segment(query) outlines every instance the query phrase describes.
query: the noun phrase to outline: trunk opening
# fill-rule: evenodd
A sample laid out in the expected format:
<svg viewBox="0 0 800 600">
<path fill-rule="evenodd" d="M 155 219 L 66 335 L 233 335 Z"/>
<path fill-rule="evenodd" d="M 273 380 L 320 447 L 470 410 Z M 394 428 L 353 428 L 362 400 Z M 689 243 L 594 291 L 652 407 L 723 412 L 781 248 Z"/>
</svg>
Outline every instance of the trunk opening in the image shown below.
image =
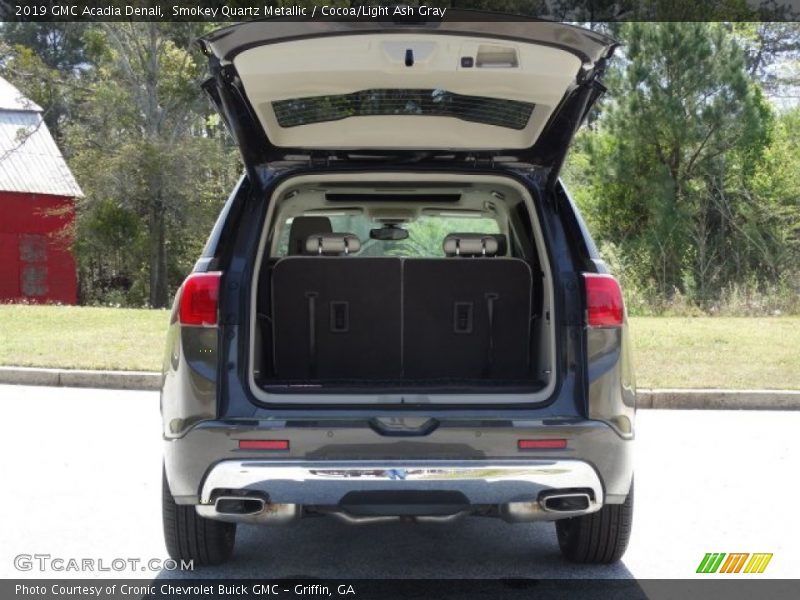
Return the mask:
<svg viewBox="0 0 800 600">
<path fill-rule="evenodd" d="M 548 399 L 554 387 L 555 337 L 552 317 L 553 287 L 542 234 L 530 194 L 514 179 L 488 175 L 376 174 L 301 175 L 285 182 L 272 195 L 258 252 L 252 295 L 250 382 L 255 397 L 264 403 L 329 404 L 469 404 L 534 403 Z"/>
</svg>

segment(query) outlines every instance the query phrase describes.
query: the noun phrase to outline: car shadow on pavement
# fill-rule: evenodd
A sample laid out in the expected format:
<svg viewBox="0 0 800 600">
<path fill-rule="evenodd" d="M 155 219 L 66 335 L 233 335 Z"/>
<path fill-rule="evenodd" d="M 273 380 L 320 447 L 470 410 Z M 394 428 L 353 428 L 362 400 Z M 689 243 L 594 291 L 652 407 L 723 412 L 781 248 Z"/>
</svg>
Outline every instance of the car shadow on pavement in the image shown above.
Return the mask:
<svg viewBox="0 0 800 600">
<path fill-rule="evenodd" d="M 331 517 L 305 519 L 289 527 L 238 526 L 235 552 L 230 562 L 222 566 L 197 568 L 193 571 L 161 571 L 159 579 L 200 578 L 251 579 L 265 580 L 284 579 L 308 581 L 333 579 L 343 582 L 350 580 L 399 579 L 457 580 L 460 591 L 455 597 L 491 598 L 494 592 L 485 585 L 495 585 L 503 597 L 529 597 L 532 592 L 541 597 L 543 580 L 585 580 L 587 591 L 598 591 L 589 580 L 628 580 L 623 584 L 625 598 L 645 597 L 622 561 L 611 565 L 576 565 L 561 558 L 553 523 L 509 524 L 496 519 L 469 517 L 450 523 L 417 523 L 395 522 L 371 524 L 348 524 Z M 402 593 L 407 597 L 416 597 L 405 582 Z M 430 581 L 423 584 L 426 594 L 431 594 Z M 455 593 L 452 580 L 447 586 Z"/>
</svg>

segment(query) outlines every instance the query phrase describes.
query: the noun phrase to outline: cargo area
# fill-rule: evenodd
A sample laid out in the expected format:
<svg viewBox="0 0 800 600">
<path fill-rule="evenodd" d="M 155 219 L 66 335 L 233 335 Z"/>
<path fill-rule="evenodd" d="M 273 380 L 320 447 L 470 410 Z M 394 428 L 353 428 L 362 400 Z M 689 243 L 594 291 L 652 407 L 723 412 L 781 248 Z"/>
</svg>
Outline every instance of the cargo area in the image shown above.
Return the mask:
<svg viewBox="0 0 800 600">
<path fill-rule="evenodd" d="M 284 182 L 272 196 L 256 261 L 250 358 L 252 391 L 262 402 L 321 403 L 379 403 L 496 402 L 499 393 L 503 402 L 537 402 L 547 398 L 553 386 L 554 331 L 552 279 L 533 199 L 517 181 L 495 176 L 373 174 L 305 176 Z"/>
</svg>

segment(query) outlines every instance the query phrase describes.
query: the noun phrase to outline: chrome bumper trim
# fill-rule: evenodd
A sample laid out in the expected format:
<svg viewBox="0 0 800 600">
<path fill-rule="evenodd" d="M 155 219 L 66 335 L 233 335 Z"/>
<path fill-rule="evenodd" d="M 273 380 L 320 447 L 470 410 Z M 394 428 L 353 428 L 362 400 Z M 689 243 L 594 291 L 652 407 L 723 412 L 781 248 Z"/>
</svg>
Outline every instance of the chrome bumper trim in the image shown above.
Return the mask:
<svg viewBox="0 0 800 600">
<path fill-rule="evenodd" d="M 342 506 L 344 497 L 355 492 L 460 492 L 469 505 L 496 505 L 506 507 L 500 512 L 510 520 L 540 520 L 555 519 L 574 515 L 547 510 L 540 502 L 542 493 L 563 490 L 591 490 L 589 506 L 580 515 L 598 510 L 603 504 L 603 489 L 600 479 L 592 466 L 580 460 L 495 461 L 488 463 L 436 461 L 374 461 L 343 462 L 269 461 L 251 459 L 221 461 L 210 470 L 202 486 L 198 513 L 213 518 L 215 497 L 231 490 L 262 495 L 270 505 Z"/>
</svg>

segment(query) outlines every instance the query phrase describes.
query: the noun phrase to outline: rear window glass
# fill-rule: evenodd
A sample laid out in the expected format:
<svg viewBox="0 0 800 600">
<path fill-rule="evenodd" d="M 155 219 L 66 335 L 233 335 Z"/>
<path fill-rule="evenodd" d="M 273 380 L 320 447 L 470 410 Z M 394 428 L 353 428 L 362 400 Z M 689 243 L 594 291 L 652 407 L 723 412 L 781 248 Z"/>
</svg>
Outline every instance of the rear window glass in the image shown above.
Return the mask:
<svg viewBox="0 0 800 600">
<path fill-rule="evenodd" d="M 329 216 L 333 232 L 351 233 L 357 236 L 361 242 L 361 249 L 356 255 L 379 257 L 386 256 L 409 257 L 444 257 L 443 244 L 445 237 L 452 233 L 482 233 L 493 234 L 502 233 L 499 223 L 492 217 L 421 216 L 413 222 L 399 225 L 410 234 L 405 240 L 392 241 L 370 239 L 370 230 L 382 226 L 362 215 Z M 283 225 L 279 233 L 278 256 L 287 256 L 289 236 L 292 219 L 290 218 Z"/>
<path fill-rule="evenodd" d="M 318 96 L 284 100 L 271 102 L 279 126 L 286 128 L 343 119 L 350 117 L 408 115 L 450 117 L 462 120 L 520 130 L 525 128 L 535 107 L 533 103 L 477 96 L 456 94 L 440 89 L 372 89 L 346 94 Z"/>
</svg>

